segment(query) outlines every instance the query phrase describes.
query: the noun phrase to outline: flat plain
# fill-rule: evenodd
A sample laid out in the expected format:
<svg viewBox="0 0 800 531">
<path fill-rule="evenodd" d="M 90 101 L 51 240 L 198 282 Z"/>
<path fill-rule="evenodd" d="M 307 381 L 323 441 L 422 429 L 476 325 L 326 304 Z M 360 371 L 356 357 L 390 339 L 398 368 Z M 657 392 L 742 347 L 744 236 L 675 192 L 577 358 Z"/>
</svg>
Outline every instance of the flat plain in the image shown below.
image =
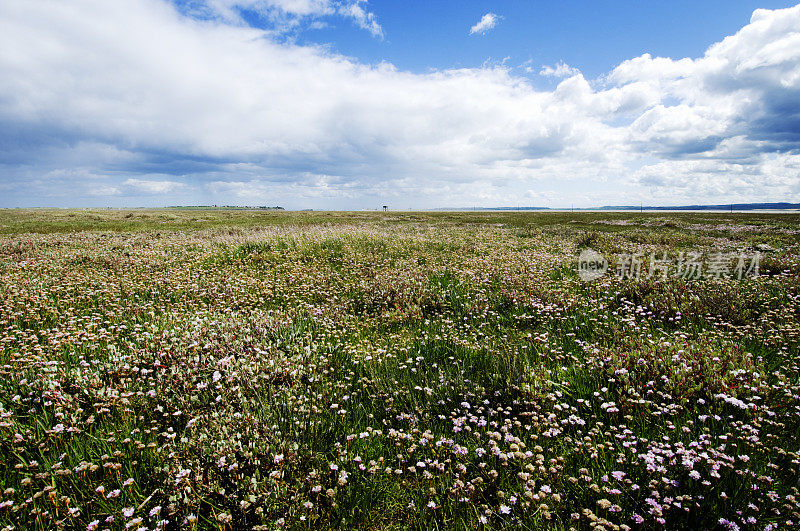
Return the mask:
<svg viewBox="0 0 800 531">
<path fill-rule="evenodd" d="M 799 214 L 488 212 L 290 212 L 208 209 L 116 210 L 36 210 L 0 210 L 0 523 L 11 529 L 318 529 L 323 528 L 414 529 L 781 529 L 800 526 L 800 281 Z M 577 255 L 589 247 L 608 257 L 643 256 L 638 273 L 583 281 L 578 274 Z M 710 274 L 678 275 L 681 261 L 692 256 Z M 746 257 L 747 274 L 737 276 L 737 258 Z M 657 271 L 655 257 L 676 267 Z"/>
</svg>

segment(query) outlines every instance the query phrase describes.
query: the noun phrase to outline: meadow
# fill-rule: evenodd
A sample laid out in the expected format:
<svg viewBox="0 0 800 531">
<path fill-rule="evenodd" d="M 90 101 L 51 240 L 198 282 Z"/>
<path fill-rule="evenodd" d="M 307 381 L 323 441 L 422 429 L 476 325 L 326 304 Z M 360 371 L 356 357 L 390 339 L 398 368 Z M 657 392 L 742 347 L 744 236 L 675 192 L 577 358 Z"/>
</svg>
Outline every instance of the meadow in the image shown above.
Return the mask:
<svg viewBox="0 0 800 531">
<path fill-rule="evenodd" d="M 159 210 L 1 210 L 0 223 L 0 525 L 10 529 L 607 529 L 783 529 L 800 527 L 800 216 L 794 214 L 477 212 L 277 212 L 167 209 Z M 676 257 L 682 254 L 761 253 L 758 275 L 687 278 L 654 274 L 647 262 L 636 278 L 609 274 L 589 283 L 578 276 L 577 255 L 589 247 L 610 258 L 628 253 Z"/>
</svg>

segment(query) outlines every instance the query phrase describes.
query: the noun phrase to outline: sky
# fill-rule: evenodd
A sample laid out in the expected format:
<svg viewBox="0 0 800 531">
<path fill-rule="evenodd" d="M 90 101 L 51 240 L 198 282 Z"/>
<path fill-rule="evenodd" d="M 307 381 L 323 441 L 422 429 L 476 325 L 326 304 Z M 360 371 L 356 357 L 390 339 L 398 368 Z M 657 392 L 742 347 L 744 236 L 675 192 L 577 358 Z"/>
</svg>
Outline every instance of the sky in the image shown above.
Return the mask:
<svg viewBox="0 0 800 531">
<path fill-rule="evenodd" d="M 441 207 L 655 205 L 717 204 L 769 201 L 800 202 L 800 6 L 784 2 L 708 1 L 636 2 L 530 1 L 238 0 L 3 0 L 0 4 L 0 207 L 121 207 L 187 205 L 278 205 L 291 209 L 424 209 Z"/>
</svg>

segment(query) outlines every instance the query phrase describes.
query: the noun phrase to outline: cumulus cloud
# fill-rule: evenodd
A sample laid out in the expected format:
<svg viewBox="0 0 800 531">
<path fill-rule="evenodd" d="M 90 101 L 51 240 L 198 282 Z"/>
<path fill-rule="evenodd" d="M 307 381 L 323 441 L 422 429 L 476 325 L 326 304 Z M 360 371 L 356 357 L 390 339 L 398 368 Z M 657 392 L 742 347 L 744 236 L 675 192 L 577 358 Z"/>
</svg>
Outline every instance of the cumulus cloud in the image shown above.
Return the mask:
<svg viewBox="0 0 800 531">
<path fill-rule="evenodd" d="M 482 18 L 474 25 L 470 29 L 470 34 L 484 34 L 495 27 L 499 21 L 501 17 L 496 14 L 490 12 L 482 16 Z"/>
<path fill-rule="evenodd" d="M 572 67 L 563 62 L 559 62 L 554 66 L 543 65 L 538 73 L 543 76 L 560 78 L 569 77 L 580 74 L 580 70 Z"/>
<path fill-rule="evenodd" d="M 211 17 L 188 14 L 161 0 L 76 0 L 72 2 L 10 0 L 0 3 L 0 176 L 6 204 L 21 204 L 46 195 L 63 204 L 104 196 L 113 202 L 127 197 L 168 195 L 213 203 L 258 201 L 300 207 L 361 208 L 398 200 L 411 207 L 516 203 L 515 198 L 591 205 L 656 198 L 660 201 L 729 201 L 724 195 L 749 199 L 800 199 L 800 46 L 800 8 L 755 12 L 749 25 L 710 47 L 702 57 L 676 60 L 643 55 L 623 62 L 601 79 L 587 81 L 579 71 L 561 62 L 539 72 L 559 82 L 552 90 L 540 90 L 505 66 L 453 69 L 414 74 L 385 63 L 367 65 L 321 48 L 277 41 L 273 32 L 248 26 L 224 11 L 246 3 L 223 0 L 205 2 L 220 14 Z M 376 35 L 380 27 L 359 2 L 336 3 L 325 0 L 272 0 L 251 3 L 303 17 L 358 6 L 347 16 Z"/>
<path fill-rule="evenodd" d="M 610 74 L 609 79 L 616 84 L 643 82 L 659 91 L 663 100 L 676 99 L 681 104 L 652 110 L 651 116 L 642 118 L 648 122 L 639 139 L 678 144 L 684 144 L 688 153 L 709 151 L 724 139 L 741 134 L 752 141 L 765 140 L 764 150 L 796 150 L 800 141 L 800 25 L 800 5 L 792 8 L 772 11 L 756 10 L 750 23 L 735 34 L 711 46 L 702 58 L 676 61 L 665 58 L 653 58 L 647 54 L 622 63 Z M 685 143 L 686 127 L 696 128 L 694 142 Z"/>
</svg>

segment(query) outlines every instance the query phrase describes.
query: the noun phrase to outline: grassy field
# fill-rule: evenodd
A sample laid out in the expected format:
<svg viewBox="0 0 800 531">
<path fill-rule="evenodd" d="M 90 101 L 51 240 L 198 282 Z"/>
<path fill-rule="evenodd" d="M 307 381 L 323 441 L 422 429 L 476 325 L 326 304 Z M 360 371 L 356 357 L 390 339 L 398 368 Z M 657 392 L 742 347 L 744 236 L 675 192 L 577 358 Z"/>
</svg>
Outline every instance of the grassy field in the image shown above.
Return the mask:
<svg viewBox="0 0 800 531">
<path fill-rule="evenodd" d="M 800 526 L 800 216 L 794 214 L 450 212 L 276 212 L 169 209 L 165 210 L 0 210 L 0 524 L 11 529 L 318 529 L 322 528 L 415 529 L 782 529 Z M 588 283 L 577 276 L 577 254 L 590 247 L 611 259 L 632 253 L 654 256 L 762 254 L 758 276 L 689 279 L 648 275 L 647 261 L 637 278 L 607 277 Z"/>
</svg>

